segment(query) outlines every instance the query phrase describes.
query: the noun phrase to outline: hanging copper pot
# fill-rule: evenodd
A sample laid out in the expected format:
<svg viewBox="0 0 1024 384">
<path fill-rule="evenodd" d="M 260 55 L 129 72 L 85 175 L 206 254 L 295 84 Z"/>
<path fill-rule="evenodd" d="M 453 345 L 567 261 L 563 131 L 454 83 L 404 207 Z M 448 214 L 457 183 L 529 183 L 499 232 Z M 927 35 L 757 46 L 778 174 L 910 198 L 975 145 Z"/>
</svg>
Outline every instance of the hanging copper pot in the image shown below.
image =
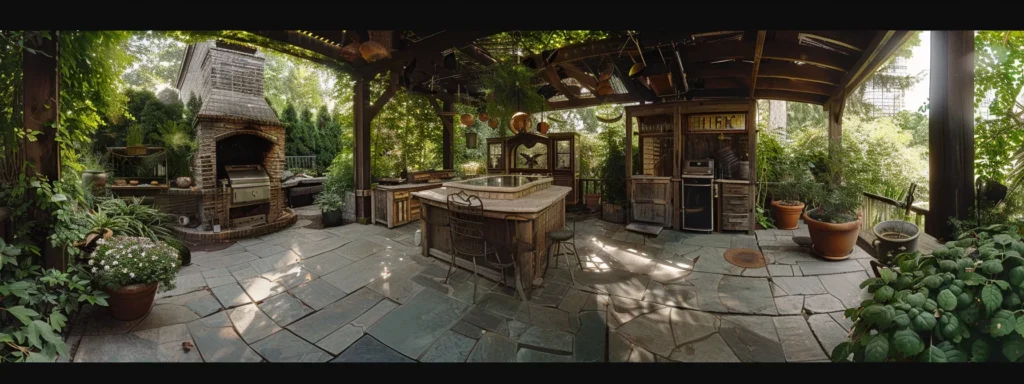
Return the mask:
<svg viewBox="0 0 1024 384">
<path fill-rule="evenodd" d="M 510 127 L 513 133 L 517 133 L 527 131 L 531 125 L 531 120 L 529 115 L 523 112 L 518 112 L 513 115 L 510 121 Z"/>
<path fill-rule="evenodd" d="M 462 123 L 466 126 L 471 126 L 475 124 L 475 118 L 470 114 L 466 113 L 461 115 L 460 119 Z"/>
<path fill-rule="evenodd" d="M 489 118 L 489 115 L 485 112 L 480 112 L 478 115 L 478 120 L 482 121 L 483 122 L 488 122 Z"/>
<path fill-rule="evenodd" d="M 359 52 L 366 61 L 371 63 L 382 59 L 389 58 L 391 55 L 385 47 L 374 41 L 370 40 L 360 45 Z"/>
<path fill-rule="evenodd" d="M 537 131 L 545 136 L 549 130 L 549 124 L 543 121 L 537 124 Z"/>
<path fill-rule="evenodd" d="M 360 51 L 361 44 L 358 42 L 353 42 L 341 48 L 341 53 L 343 58 L 351 62 L 354 62 L 361 58 Z"/>
<path fill-rule="evenodd" d="M 614 91 L 608 80 L 598 82 L 598 86 L 596 91 L 597 95 L 609 95 L 614 93 Z"/>
<path fill-rule="evenodd" d="M 497 129 L 499 127 L 499 123 L 497 118 L 493 119 L 489 119 L 487 122 L 489 127 L 493 129 Z"/>
</svg>

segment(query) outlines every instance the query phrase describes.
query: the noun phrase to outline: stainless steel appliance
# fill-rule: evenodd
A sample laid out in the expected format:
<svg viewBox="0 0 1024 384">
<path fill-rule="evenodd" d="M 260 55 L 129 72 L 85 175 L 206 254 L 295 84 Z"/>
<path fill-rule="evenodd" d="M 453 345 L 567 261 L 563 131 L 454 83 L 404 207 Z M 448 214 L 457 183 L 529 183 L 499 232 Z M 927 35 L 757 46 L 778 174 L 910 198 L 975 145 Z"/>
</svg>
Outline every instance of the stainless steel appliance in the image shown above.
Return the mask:
<svg viewBox="0 0 1024 384">
<path fill-rule="evenodd" d="M 234 166 L 225 166 L 224 170 L 228 177 L 228 185 L 231 189 L 230 216 L 230 223 L 233 228 L 266 224 L 270 206 L 270 179 L 263 167 L 259 165 L 236 165 Z"/>
<path fill-rule="evenodd" d="M 682 177 L 682 225 L 684 230 L 711 232 L 714 230 L 714 171 L 714 161 L 709 159 L 685 161 Z"/>
</svg>

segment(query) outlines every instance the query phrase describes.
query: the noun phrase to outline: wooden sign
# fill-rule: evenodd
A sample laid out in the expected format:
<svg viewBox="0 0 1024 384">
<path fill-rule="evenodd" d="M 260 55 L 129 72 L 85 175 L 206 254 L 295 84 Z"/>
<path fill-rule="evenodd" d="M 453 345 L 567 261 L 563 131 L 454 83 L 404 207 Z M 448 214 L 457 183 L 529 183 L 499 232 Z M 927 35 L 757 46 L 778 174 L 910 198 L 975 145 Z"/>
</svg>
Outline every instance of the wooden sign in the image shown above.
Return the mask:
<svg viewBox="0 0 1024 384">
<path fill-rule="evenodd" d="M 729 113 L 725 114 L 707 114 L 691 115 L 689 118 L 689 131 L 716 131 L 739 130 L 746 130 L 745 123 L 746 118 L 745 113 Z"/>
</svg>

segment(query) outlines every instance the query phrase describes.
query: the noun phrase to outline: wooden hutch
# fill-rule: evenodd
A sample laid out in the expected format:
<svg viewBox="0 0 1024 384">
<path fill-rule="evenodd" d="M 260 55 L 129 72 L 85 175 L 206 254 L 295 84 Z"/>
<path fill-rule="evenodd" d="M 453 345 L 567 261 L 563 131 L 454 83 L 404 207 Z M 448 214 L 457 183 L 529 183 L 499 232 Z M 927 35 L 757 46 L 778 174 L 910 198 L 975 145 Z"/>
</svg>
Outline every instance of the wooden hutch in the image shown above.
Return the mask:
<svg viewBox="0 0 1024 384">
<path fill-rule="evenodd" d="M 446 169 L 442 170 L 418 171 L 408 172 L 408 178 L 403 184 L 389 185 L 378 185 L 373 188 L 372 210 L 372 221 L 381 223 L 391 228 L 419 220 L 421 212 L 420 201 L 412 197 L 411 192 L 433 189 L 440 187 L 443 182 L 455 178 L 455 170 Z"/>
<path fill-rule="evenodd" d="M 579 179 L 579 166 L 578 157 L 579 134 L 574 132 L 552 133 L 546 135 L 530 132 L 521 132 L 512 136 L 487 139 L 487 173 L 495 175 L 512 174 L 552 176 L 554 180 L 553 184 L 573 188 L 564 200 L 567 206 L 577 204 L 579 197 L 577 187 Z"/>
<path fill-rule="evenodd" d="M 631 138 L 636 136 L 639 164 L 633 164 L 633 145 L 625 145 L 627 185 L 627 220 L 661 225 L 675 229 L 694 229 L 694 225 L 687 225 L 686 218 L 700 211 L 710 222 L 700 229 L 707 231 L 753 231 L 755 224 L 754 206 L 756 175 L 756 101 L 748 99 L 735 100 L 683 101 L 626 107 L 626 135 Z M 694 180 L 707 191 L 702 191 L 698 202 L 690 201 L 690 208 L 684 200 L 684 180 Z M 684 172 L 688 165 L 704 166 L 708 173 L 697 176 Z M 729 169 L 722 164 L 737 164 Z"/>
</svg>

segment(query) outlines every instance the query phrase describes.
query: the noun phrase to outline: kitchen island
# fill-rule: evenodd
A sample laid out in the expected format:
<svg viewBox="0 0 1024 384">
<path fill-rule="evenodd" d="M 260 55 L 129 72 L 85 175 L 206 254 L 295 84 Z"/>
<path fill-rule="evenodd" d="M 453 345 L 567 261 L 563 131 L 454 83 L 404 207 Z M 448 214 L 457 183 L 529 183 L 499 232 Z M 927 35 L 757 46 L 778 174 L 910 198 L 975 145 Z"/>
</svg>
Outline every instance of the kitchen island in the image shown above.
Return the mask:
<svg viewBox="0 0 1024 384">
<path fill-rule="evenodd" d="M 546 233 L 565 227 L 565 197 L 572 188 L 552 185 L 553 177 L 513 176 L 484 176 L 476 179 L 444 183 L 442 187 L 411 193 L 414 197 L 420 199 L 422 208 L 421 225 L 423 256 L 432 256 L 450 263 L 452 253 L 449 229 L 438 224 L 448 223 L 447 197 L 463 190 L 466 194 L 479 196 L 483 204 L 484 228 L 484 238 L 493 239 L 492 245 L 511 242 L 509 231 L 513 221 L 505 218 L 510 215 L 522 216 L 515 224 L 521 234 L 530 234 L 520 241 L 536 246 L 536 253 L 522 253 L 516 259 L 521 276 L 514 276 L 510 267 L 506 276 L 501 275 L 500 270 L 478 260 L 478 271 L 481 275 L 494 280 L 503 281 L 510 286 L 518 286 L 519 280 L 524 283 L 520 288 L 528 295 L 533 286 L 533 282 L 542 276 L 547 261 L 546 252 L 549 243 Z M 460 267 L 472 271 L 472 259 L 459 257 L 455 261 Z M 508 250 L 497 247 L 501 261 L 509 260 Z"/>
</svg>

